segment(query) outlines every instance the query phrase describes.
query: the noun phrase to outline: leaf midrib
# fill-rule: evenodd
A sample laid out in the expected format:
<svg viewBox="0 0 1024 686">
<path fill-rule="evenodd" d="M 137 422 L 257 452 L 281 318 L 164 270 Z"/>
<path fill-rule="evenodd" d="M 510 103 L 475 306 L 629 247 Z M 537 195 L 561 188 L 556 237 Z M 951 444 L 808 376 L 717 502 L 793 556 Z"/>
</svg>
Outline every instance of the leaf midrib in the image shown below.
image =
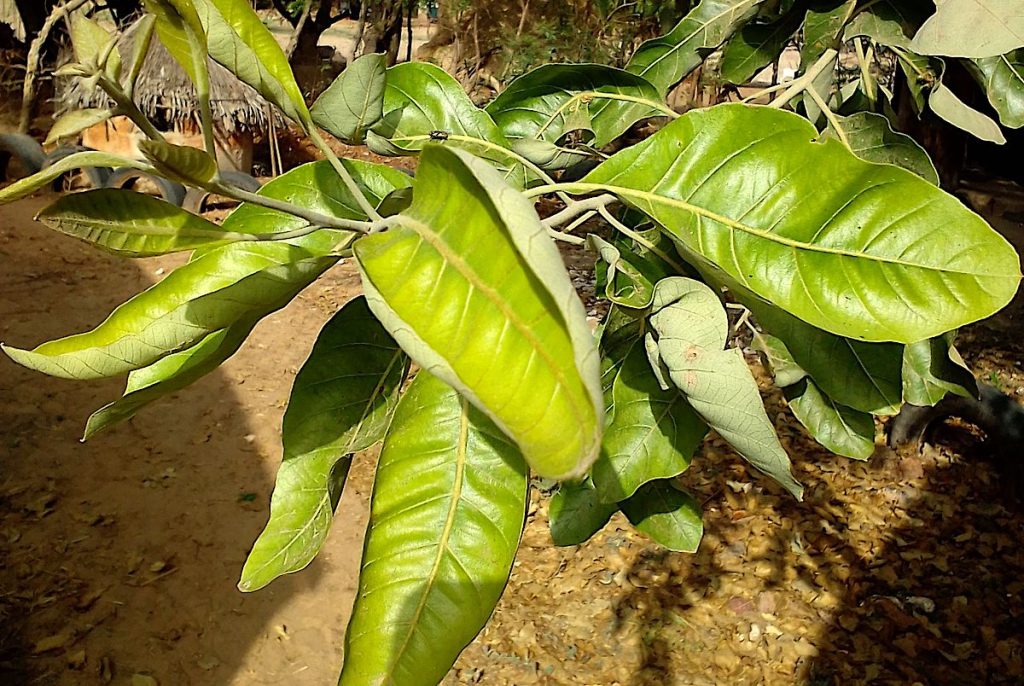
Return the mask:
<svg viewBox="0 0 1024 686">
<path fill-rule="evenodd" d="M 583 183 L 573 183 L 571 189 L 583 192 L 605 191 L 618 195 L 636 198 L 655 204 L 665 205 L 686 211 L 744 233 L 781 245 L 805 251 L 853 258 L 943 273 L 958 274 L 977 277 L 1004 278 L 1020 278 L 1020 274 L 988 273 L 958 270 L 931 265 L 922 264 L 890 257 L 813 244 L 781 236 L 776 233 L 751 226 L 685 201 L 638 189 L 607 184 Z"/>
<path fill-rule="evenodd" d="M 448 547 L 461 497 L 468 451 L 468 435 L 469 431 L 468 402 L 464 397 L 459 396 L 460 403 L 459 434 L 456 450 L 456 471 L 451 493 L 451 497 L 443 528 L 438 541 L 437 550 L 430 572 L 426 576 L 420 599 L 409 622 L 409 628 L 390 663 L 384 671 L 384 683 L 391 683 L 395 672 L 415 633 L 422 613 L 426 606 L 436 581 L 444 557 L 451 552 Z"/>
</svg>

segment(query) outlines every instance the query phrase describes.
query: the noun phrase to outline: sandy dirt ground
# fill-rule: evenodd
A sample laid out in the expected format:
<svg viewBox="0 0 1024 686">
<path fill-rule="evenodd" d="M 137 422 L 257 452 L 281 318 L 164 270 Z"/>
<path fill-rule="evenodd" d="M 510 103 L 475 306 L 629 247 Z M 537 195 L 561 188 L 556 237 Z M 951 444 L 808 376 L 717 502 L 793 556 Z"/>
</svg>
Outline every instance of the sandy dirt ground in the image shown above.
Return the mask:
<svg viewBox="0 0 1024 686">
<path fill-rule="evenodd" d="M 635 533 L 618 517 L 584 547 L 553 549 L 546 528 L 546 503 L 537 493 L 511 583 L 489 626 L 461 657 L 445 684 L 588 684 L 604 686 L 754 684 L 1020 684 L 1024 678 L 1024 517 L 1010 487 L 1012 475 L 988 460 L 975 435 L 954 426 L 944 433 L 952 447 L 899 457 L 881 445 L 872 459 L 862 464 L 827 455 L 785 417 L 780 394 L 768 391 L 769 407 L 808 495 L 798 504 L 761 478 L 753 477 L 718 439 L 710 439 L 684 480 L 704 501 L 706 536 L 697 555 L 666 554 Z M 248 549 L 263 525 L 280 452 L 278 431 L 292 379 L 324 321 L 359 288 L 354 270 L 341 265 L 260 326 L 239 354 L 211 376 L 86 444 L 78 442 L 87 414 L 120 394 L 120 382 L 78 383 L 42 377 L 0 358 L 0 684 L 275 685 L 335 684 L 344 630 L 352 602 L 374 456 L 358 458 L 326 548 L 308 569 L 247 596 L 234 588 Z M 38 197 L 0 208 L 0 341 L 23 347 L 92 327 L 121 301 L 165 275 L 181 257 L 128 261 L 113 258 L 33 224 L 31 218 L 48 198 Z M 966 331 L 964 353 L 985 379 L 1018 396 L 1024 393 L 1019 305 L 993 323 Z"/>
</svg>

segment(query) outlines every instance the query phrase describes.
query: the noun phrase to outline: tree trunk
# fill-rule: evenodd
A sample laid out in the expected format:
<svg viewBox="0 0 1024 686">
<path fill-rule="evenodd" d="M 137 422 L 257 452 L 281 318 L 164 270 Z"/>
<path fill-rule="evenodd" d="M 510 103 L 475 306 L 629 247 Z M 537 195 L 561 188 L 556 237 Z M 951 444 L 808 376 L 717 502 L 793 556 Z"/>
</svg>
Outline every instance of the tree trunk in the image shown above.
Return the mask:
<svg viewBox="0 0 1024 686">
<path fill-rule="evenodd" d="M 397 61 L 402 29 L 402 23 L 404 0 L 377 0 L 370 9 L 370 28 L 366 35 L 364 53 L 382 53 L 386 55 L 388 65 L 394 65 Z"/>
</svg>

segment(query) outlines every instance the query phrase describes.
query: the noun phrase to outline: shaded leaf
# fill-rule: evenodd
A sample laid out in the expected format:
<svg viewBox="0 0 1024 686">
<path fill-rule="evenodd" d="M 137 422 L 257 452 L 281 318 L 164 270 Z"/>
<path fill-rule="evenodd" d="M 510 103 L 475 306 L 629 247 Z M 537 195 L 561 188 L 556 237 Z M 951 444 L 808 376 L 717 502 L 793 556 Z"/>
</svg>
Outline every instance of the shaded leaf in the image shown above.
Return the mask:
<svg viewBox="0 0 1024 686">
<path fill-rule="evenodd" d="M 856 4 L 856 0 L 831 0 L 808 9 L 804 23 L 804 44 L 801 51 L 802 65 L 805 69 L 814 62 L 827 50 L 831 48 L 838 49 L 839 38 L 842 34 L 844 26 L 850 21 Z"/>
<path fill-rule="evenodd" d="M 797 384 L 782 389 L 793 414 L 815 440 L 835 454 L 855 459 L 866 460 L 874 453 L 875 424 L 871 415 L 840 405 L 823 393 L 811 379 L 805 378 Z"/>
<path fill-rule="evenodd" d="M 68 138 L 76 136 L 85 130 L 110 118 L 113 114 L 112 110 L 104 108 L 86 108 L 69 112 L 58 118 L 48 132 L 44 145 L 49 145 L 57 142 L 64 138 Z"/>
<path fill-rule="evenodd" d="M 798 499 L 802 497 L 802 488 L 791 475 L 789 458 L 779 442 L 774 429 L 765 411 L 757 385 L 739 350 L 723 350 L 729 329 L 723 330 L 719 322 L 725 318 L 724 309 L 714 291 L 702 282 L 678 277 L 659 283 L 657 290 L 681 291 L 676 282 L 688 282 L 689 289 L 681 295 L 670 298 L 665 306 L 650 316 L 650 324 L 657 333 L 657 352 L 672 382 L 682 393 L 701 419 L 724 439 L 748 462 L 775 480 Z M 709 316 L 705 313 L 717 307 L 722 313 Z M 666 281 L 675 282 L 664 287 Z"/>
<path fill-rule="evenodd" d="M 756 333 L 753 338 L 752 348 L 760 352 L 775 382 L 780 387 L 792 386 L 807 377 L 807 372 L 797 364 L 792 355 L 781 340 L 769 334 Z"/>
<path fill-rule="evenodd" d="M 345 636 L 345 660 L 339 686 L 394 683 L 409 686 L 435 686 L 444 676 L 458 656 L 484 626 L 507 583 L 525 519 L 527 499 L 527 471 L 521 455 L 494 424 L 441 381 L 421 371 L 399 403 L 379 461 L 370 506 L 370 516 L 355 604 Z"/>
<path fill-rule="evenodd" d="M 1024 127 L 1024 49 L 999 56 L 974 60 L 972 72 L 976 74 L 978 80 L 985 90 L 989 101 L 998 114 L 1000 121 L 1004 126 L 1015 129 Z"/>
<path fill-rule="evenodd" d="M 138 143 L 139 150 L 161 175 L 187 185 L 201 186 L 212 180 L 218 170 L 216 161 L 203 150 L 187 146 L 174 145 L 161 141 L 145 140 Z"/>
<path fill-rule="evenodd" d="M 605 297 L 612 303 L 635 309 L 643 309 L 651 304 L 654 294 L 654 287 L 640 269 L 631 263 L 630 257 L 623 256 L 618 248 L 595 234 L 590 234 L 587 239 L 589 247 L 596 251 L 607 268 L 604 272 L 597 275 L 598 287 L 603 284 Z"/>
<path fill-rule="evenodd" d="M 781 53 L 801 24 L 801 18 L 799 12 L 790 12 L 777 21 L 770 23 L 748 23 L 730 39 L 723 52 L 720 64 L 721 77 L 724 81 L 735 84 L 741 84 L 750 80 L 762 69 L 773 62 Z"/>
<path fill-rule="evenodd" d="M 94 245 L 111 253 L 134 257 L 143 257 L 218 245 L 228 242 L 247 239 L 244 234 L 231 233 L 204 219 L 160 199 L 132 191 L 116 189 L 98 189 L 63 196 L 39 213 L 37 219 L 50 228 Z"/>
<path fill-rule="evenodd" d="M 645 485 L 630 499 L 620 504 L 620 508 L 637 530 L 646 535 L 657 543 L 673 551 L 691 553 L 697 551 L 703 532 L 700 505 L 691 495 L 674 487 L 667 481 L 659 481 Z"/>
<path fill-rule="evenodd" d="M 318 98 L 311 109 L 311 115 L 314 122 L 346 143 L 357 145 L 363 143 L 365 132 L 382 118 L 386 77 L 386 56 L 382 54 L 365 54 L 353 61 Z"/>
<path fill-rule="evenodd" d="M 978 386 L 976 380 L 953 345 L 953 334 L 947 334 L 906 346 L 903 358 L 903 399 L 910 404 L 918 406 L 934 406 L 949 392 L 969 398 L 978 398 Z"/>
<path fill-rule="evenodd" d="M 417 364 L 455 386 L 514 439 L 535 471 L 548 478 L 566 478 L 583 474 L 598 454 L 603 418 L 597 350 L 584 313 L 557 249 L 541 224 L 530 202 L 507 186 L 496 171 L 470 155 L 447 147 L 433 146 L 424 151 L 417 172 L 413 202 L 388 231 L 360 238 L 354 246 L 370 308 Z"/>
<path fill-rule="evenodd" d="M 398 394 L 408 366 L 408 359 L 371 313 L 361 296 L 342 307 L 322 329 L 311 352 L 295 380 L 282 426 L 283 458 L 272 497 L 269 522 L 253 546 L 243 569 L 239 587 L 242 591 L 255 591 L 282 575 L 300 570 L 310 563 L 325 541 L 351 460 L 351 454 L 366 449 L 383 438 L 398 400 Z"/>
<path fill-rule="evenodd" d="M 548 512 L 551 537 L 556 546 L 569 546 L 583 544 L 602 528 L 618 508 L 616 504 L 603 503 L 598 497 L 592 483 L 588 479 L 581 482 L 561 482 L 557 491 L 551 498 Z"/>
<path fill-rule="evenodd" d="M 982 140 L 1002 145 L 1006 143 L 1005 137 L 997 123 L 986 115 L 970 107 L 961 100 L 946 86 L 940 82 L 933 89 L 928 99 L 929 106 L 936 115 L 952 125 L 965 131 Z"/>
<path fill-rule="evenodd" d="M 616 377 L 613 388 L 614 416 L 605 433 L 601 455 L 593 466 L 591 477 L 600 501 L 614 503 L 630 497 L 644 484 L 654 480 L 677 476 L 688 468 L 693 454 L 705 436 L 707 428 L 680 393 L 675 388 L 663 392 L 651 371 L 645 350 L 634 345 Z"/>
<path fill-rule="evenodd" d="M 939 185 L 939 175 L 925 150 L 911 137 L 893 130 L 886 117 L 870 112 L 860 112 L 848 117 L 835 116 L 822 136 L 846 141 L 855 155 L 870 162 L 895 165 L 913 172 L 933 184 Z M 838 122 L 842 135 L 836 130 L 835 122 Z"/>
</svg>

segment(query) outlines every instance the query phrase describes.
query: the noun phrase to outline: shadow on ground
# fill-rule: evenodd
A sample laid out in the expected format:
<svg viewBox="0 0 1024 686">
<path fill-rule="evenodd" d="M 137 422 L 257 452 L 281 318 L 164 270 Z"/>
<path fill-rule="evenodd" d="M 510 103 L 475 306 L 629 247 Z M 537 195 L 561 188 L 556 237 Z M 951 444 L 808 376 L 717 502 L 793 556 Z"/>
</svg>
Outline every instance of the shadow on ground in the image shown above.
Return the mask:
<svg viewBox="0 0 1024 686">
<path fill-rule="evenodd" d="M 341 635 L 352 597 L 364 516 L 358 491 L 342 509 L 343 528 L 322 561 L 255 594 L 243 595 L 234 587 L 249 547 L 262 527 L 279 453 L 277 434 L 292 375 L 328 314 L 306 304 L 261 325 L 254 340 L 228 366 L 121 426 L 82 444 L 78 442 L 87 415 L 120 394 L 122 381 L 83 383 L 48 378 L 0 359 L 0 645 L 0 683 L 81 684 L 128 683 L 134 674 L 151 675 L 161 684 L 330 684 L 338 669 Z M 116 305 L 154 281 L 180 258 L 133 262 L 115 259 L 31 224 L 30 217 L 43 203 L 35 199 L 0 209 L 0 341 L 23 347 L 93 327 Z M 270 357 L 261 348 L 281 349 Z"/>
</svg>

